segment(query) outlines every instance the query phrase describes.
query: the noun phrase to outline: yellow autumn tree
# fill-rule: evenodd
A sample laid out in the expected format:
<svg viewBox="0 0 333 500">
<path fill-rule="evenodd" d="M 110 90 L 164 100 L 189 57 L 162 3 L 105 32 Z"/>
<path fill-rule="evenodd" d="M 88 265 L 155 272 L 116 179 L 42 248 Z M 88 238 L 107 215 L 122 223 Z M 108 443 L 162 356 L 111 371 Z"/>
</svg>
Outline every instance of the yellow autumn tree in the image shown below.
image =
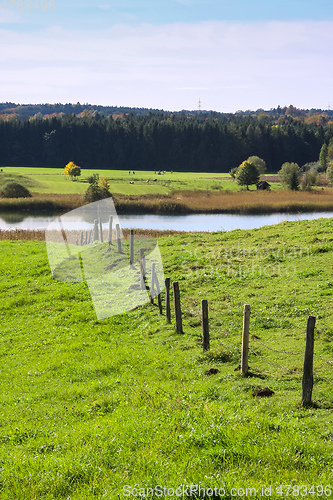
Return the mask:
<svg viewBox="0 0 333 500">
<path fill-rule="evenodd" d="M 99 180 L 98 184 L 102 189 L 106 189 L 108 192 L 110 189 L 110 184 L 107 178 L 108 177 L 104 177 Z"/>
<path fill-rule="evenodd" d="M 69 177 L 73 180 L 77 180 L 77 176 L 78 178 L 81 174 L 81 168 L 73 162 L 71 160 L 65 167 L 64 171 L 65 175 Z"/>
</svg>

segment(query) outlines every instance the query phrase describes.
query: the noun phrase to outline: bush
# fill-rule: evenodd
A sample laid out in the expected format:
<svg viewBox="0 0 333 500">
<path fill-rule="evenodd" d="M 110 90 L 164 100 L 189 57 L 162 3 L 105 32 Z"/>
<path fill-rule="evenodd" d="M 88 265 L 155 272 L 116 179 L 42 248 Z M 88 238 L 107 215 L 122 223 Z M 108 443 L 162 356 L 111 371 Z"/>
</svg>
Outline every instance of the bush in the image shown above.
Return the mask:
<svg viewBox="0 0 333 500">
<path fill-rule="evenodd" d="M 27 188 L 20 184 L 15 182 L 8 182 L 1 188 L 0 195 L 1 197 L 10 198 L 23 198 L 30 197 L 32 196 L 30 192 Z"/>
<path fill-rule="evenodd" d="M 103 179 L 99 180 L 99 174 L 94 174 L 88 178 L 90 184 L 88 188 L 85 193 L 84 198 L 85 202 L 91 203 L 100 200 L 107 198 L 112 196 L 108 188 L 109 184 Z"/>
</svg>

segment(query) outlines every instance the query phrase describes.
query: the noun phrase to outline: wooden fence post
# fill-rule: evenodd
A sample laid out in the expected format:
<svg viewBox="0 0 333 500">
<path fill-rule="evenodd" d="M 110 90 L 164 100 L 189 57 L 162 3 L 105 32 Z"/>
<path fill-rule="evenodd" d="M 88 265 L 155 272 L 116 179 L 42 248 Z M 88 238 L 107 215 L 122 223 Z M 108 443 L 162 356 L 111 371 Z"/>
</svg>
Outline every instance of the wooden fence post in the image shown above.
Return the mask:
<svg viewBox="0 0 333 500">
<path fill-rule="evenodd" d="M 118 253 L 122 253 L 121 243 L 120 232 L 120 225 L 118 224 L 116 224 L 116 233 L 117 245 Z"/>
<path fill-rule="evenodd" d="M 179 285 L 178 281 L 175 281 L 174 283 L 173 281 L 174 301 L 175 315 L 176 325 L 176 329 L 178 333 L 183 333 L 182 320 L 181 309 L 180 298 Z"/>
<path fill-rule="evenodd" d="M 170 301 L 170 278 L 168 277 L 166 278 L 165 279 L 166 298 L 165 304 L 166 312 L 166 320 L 169 324 L 171 322 L 171 318 Z"/>
<path fill-rule="evenodd" d="M 108 242 L 110 246 L 112 243 L 112 239 L 113 223 L 113 217 L 114 216 L 110 215 L 109 220 L 108 237 Z"/>
<path fill-rule="evenodd" d="M 249 336 L 250 314 L 250 305 L 244 305 L 243 331 L 242 336 L 242 344 L 241 367 L 241 373 L 243 376 L 247 376 L 248 372 L 248 364 L 249 342 Z"/>
<path fill-rule="evenodd" d="M 157 274 L 155 272 L 155 281 L 157 292 L 157 296 L 159 311 L 160 315 L 164 314 L 163 313 L 162 304 L 161 292 L 159 283 Z"/>
<path fill-rule="evenodd" d="M 134 262 L 134 231 L 132 228 L 130 231 L 130 266 L 133 266 Z"/>
<path fill-rule="evenodd" d="M 98 218 L 99 225 L 100 235 L 100 240 L 102 244 L 103 242 L 103 230 L 101 218 Z"/>
<path fill-rule="evenodd" d="M 206 350 L 205 351 L 210 349 L 209 329 L 208 312 L 208 301 L 205 299 L 201 301 L 202 317 L 202 342 L 203 350 Z"/>
<path fill-rule="evenodd" d="M 146 289 L 145 281 L 146 275 L 145 255 L 143 248 L 140 248 L 140 282 L 141 288 L 142 290 Z"/>
<path fill-rule="evenodd" d="M 94 223 L 93 236 L 93 240 L 94 242 L 98 240 L 98 220 L 96 219 L 95 218 Z"/>
<path fill-rule="evenodd" d="M 80 246 L 83 246 L 83 232 L 81 232 L 80 235 Z"/>
<path fill-rule="evenodd" d="M 155 282 L 157 298 L 158 302 L 159 312 L 162 316 L 163 312 L 162 305 L 161 291 L 159 283 L 158 278 L 156 271 L 156 267 L 154 265 L 154 271 L 152 268 L 152 277 L 154 284 Z"/>
<path fill-rule="evenodd" d="M 302 386 L 302 406 L 305 407 L 310 406 L 312 402 L 313 376 L 313 365 L 314 343 L 314 332 L 316 317 L 310 315 L 307 322 L 306 339 L 306 345 L 305 352 L 303 373 Z"/>
<path fill-rule="evenodd" d="M 150 298 L 151 304 L 154 304 L 154 299 L 153 294 L 154 290 L 155 274 L 155 268 L 156 264 L 154 263 L 152 263 L 151 268 L 151 279 L 150 294 Z"/>
</svg>

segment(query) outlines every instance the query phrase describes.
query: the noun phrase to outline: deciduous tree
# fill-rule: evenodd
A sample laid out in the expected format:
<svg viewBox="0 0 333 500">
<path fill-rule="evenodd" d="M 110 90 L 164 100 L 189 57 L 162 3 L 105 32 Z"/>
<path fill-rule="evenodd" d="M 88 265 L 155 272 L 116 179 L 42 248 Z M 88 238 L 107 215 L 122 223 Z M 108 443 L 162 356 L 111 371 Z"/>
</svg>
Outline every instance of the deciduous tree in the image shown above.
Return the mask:
<svg viewBox="0 0 333 500">
<path fill-rule="evenodd" d="M 326 143 L 326 141 L 322 146 L 320 151 L 319 160 L 320 165 L 323 171 L 325 171 L 327 167 L 328 151 L 328 147 Z"/>
<path fill-rule="evenodd" d="M 257 156 L 250 156 L 247 160 L 248 162 L 253 163 L 256 167 L 260 175 L 262 175 L 265 173 L 266 169 L 266 162 L 262 159 Z"/>
<path fill-rule="evenodd" d="M 64 173 L 73 180 L 76 180 L 81 174 L 81 168 L 73 162 L 71 160 L 65 167 Z"/>
<path fill-rule="evenodd" d="M 330 162 L 328 165 L 326 172 L 326 174 L 327 178 L 330 183 L 333 183 L 333 162 Z"/>
<path fill-rule="evenodd" d="M 278 173 L 281 183 L 287 187 L 292 190 L 298 190 L 299 188 L 300 180 L 302 172 L 300 168 L 297 163 L 286 162 L 282 166 Z"/>
<path fill-rule="evenodd" d="M 259 172 L 254 164 L 246 160 L 238 167 L 236 175 L 236 180 L 238 184 L 247 186 L 246 187 L 248 191 L 249 187 L 249 185 L 256 184 L 258 183 L 260 176 Z"/>
</svg>

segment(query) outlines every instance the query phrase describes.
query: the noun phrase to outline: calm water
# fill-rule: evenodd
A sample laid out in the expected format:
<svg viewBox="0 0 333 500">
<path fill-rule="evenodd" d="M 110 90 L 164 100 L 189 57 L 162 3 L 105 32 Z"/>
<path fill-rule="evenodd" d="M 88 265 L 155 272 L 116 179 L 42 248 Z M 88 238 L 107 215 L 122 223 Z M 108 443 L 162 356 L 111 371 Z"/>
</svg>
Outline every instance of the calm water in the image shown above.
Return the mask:
<svg viewBox="0 0 333 500">
<path fill-rule="evenodd" d="M 153 215 L 141 215 L 119 216 L 120 223 L 123 228 L 135 228 L 165 230 L 194 231 L 231 231 L 237 229 L 251 229 L 269 225 L 277 224 L 283 221 L 308 220 L 320 218 L 333 218 L 333 212 L 315 212 L 313 213 L 293 214 L 279 213 L 264 215 L 210 214 L 184 215 L 179 216 Z M 21 213 L 0 213 L 0 229 L 4 230 L 13 229 L 45 229 L 50 222 L 56 217 L 54 214 L 40 216 L 36 215 L 29 215 Z"/>
</svg>

